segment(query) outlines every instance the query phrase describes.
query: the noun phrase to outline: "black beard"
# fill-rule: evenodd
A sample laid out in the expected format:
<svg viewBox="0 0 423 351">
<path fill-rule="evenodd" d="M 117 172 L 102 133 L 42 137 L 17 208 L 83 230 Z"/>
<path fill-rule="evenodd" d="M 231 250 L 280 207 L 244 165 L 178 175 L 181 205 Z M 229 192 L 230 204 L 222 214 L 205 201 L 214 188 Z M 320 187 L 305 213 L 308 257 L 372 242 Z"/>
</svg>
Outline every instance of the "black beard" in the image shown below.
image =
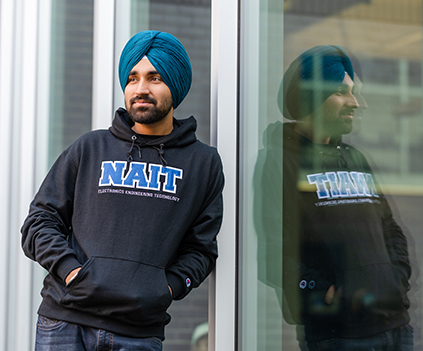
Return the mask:
<svg viewBox="0 0 423 351">
<path fill-rule="evenodd" d="M 146 97 L 137 97 L 130 100 L 130 105 L 129 109 L 127 108 L 128 113 L 131 119 L 134 123 L 147 124 L 153 124 L 160 121 L 166 117 L 170 111 L 173 105 L 172 99 L 167 99 L 163 100 L 162 108 L 157 107 L 157 102 L 154 98 Z M 151 107 L 142 107 L 134 108 L 134 102 L 141 99 L 148 101 L 155 105 Z"/>
</svg>

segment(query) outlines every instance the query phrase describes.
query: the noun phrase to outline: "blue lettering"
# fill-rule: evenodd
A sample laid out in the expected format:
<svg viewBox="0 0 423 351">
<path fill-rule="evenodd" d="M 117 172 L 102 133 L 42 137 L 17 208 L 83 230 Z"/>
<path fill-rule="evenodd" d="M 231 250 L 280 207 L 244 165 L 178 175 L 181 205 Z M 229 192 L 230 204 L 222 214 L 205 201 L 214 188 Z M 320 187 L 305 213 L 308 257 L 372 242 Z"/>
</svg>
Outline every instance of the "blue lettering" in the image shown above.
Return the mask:
<svg viewBox="0 0 423 351">
<path fill-rule="evenodd" d="M 349 172 L 344 171 L 340 171 L 336 173 L 338 173 L 339 181 L 339 186 L 340 196 L 345 197 L 352 196 L 356 196 L 357 194 L 357 190 L 352 181 L 349 175 Z"/>
<path fill-rule="evenodd" d="M 364 174 L 360 172 L 350 172 L 350 175 L 352 179 L 353 179 L 359 196 L 369 196 L 371 195 L 367 186 L 365 179 Z"/>
<path fill-rule="evenodd" d="M 134 187 L 159 191 L 163 183 L 163 191 L 172 193 L 176 193 L 176 185 L 177 179 L 182 179 L 183 171 L 180 169 L 153 164 L 149 164 L 147 170 L 147 163 L 133 162 L 129 164 L 129 169 L 126 176 L 124 176 L 127 162 L 117 161 L 104 161 L 101 166 L 102 170 L 99 182 L 99 186 L 115 186 Z"/>
<path fill-rule="evenodd" d="M 340 195 L 340 193 L 338 185 L 338 178 L 335 172 L 327 172 L 326 175 L 329 181 L 330 187 L 331 197 L 339 197 Z"/>
<path fill-rule="evenodd" d="M 163 189 L 163 191 L 174 193 L 176 193 L 176 179 L 182 179 L 182 170 L 174 168 L 168 167 L 162 167 L 161 174 L 165 175 L 165 183 Z"/>
<path fill-rule="evenodd" d="M 337 172 L 332 172 L 312 174 L 307 176 L 309 184 L 315 184 L 317 189 L 316 192 L 319 199 L 345 197 L 379 197 L 372 174 L 368 173 L 356 172 L 339 171 Z M 330 188 L 330 193 L 328 189 L 328 183 Z"/>
<path fill-rule="evenodd" d="M 158 165 L 151 164 L 149 165 L 150 177 L 148 187 L 148 188 L 158 190 L 160 190 L 160 186 L 159 179 L 160 171 L 162 167 Z"/>
<path fill-rule="evenodd" d="M 139 188 L 148 188 L 148 185 L 147 176 L 145 172 L 145 168 L 146 164 L 144 163 L 132 162 L 130 165 L 131 167 L 126 177 L 125 178 L 123 185 L 128 187 L 132 187 L 136 186 Z"/>
<path fill-rule="evenodd" d="M 308 180 L 310 185 L 311 184 L 315 184 L 317 188 L 317 190 L 316 191 L 319 199 L 324 198 L 328 198 L 330 195 L 325 183 L 328 182 L 327 176 L 325 174 L 319 173 L 317 174 L 307 175 Z"/>
<path fill-rule="evenodd" d="M 365 177 L 368 190 L 368 192 L 370 196 L 379 197 L 377 190 L 375 186 L 374 181 L 372 175 L 368 173 L 363 173 L 364 177 Z"/>
<path fill-rule="evenodd" d="M 110 161 L 102 162 L 102 172 L 99 184 L 99 186 L 118 185 L 122 185 L 123 172 L 125 171 L 126 162 L 120 162 L 118 161 L 114 162 Z"/>
</svg>

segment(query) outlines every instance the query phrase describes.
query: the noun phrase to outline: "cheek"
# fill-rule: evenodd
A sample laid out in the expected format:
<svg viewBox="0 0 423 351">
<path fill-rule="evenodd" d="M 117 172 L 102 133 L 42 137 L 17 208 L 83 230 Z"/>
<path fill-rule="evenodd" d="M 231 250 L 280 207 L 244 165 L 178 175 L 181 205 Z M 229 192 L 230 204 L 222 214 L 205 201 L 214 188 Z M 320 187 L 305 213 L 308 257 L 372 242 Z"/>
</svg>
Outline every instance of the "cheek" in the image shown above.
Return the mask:
<svg viewBox="0 0 423 351">
<path fill-rule="evenodd" d="M 133 95 L 133 93 L 130 87 L 127 86 L 124 91 L 124 97 L 125 103 L 129 103 L 129 102 Z"/>
<path fill-rule="evenodd" d="M 170 102 L 168 101 L 172 100 L 172 96 L 170 91 L 168 87 L 166 85 L 165 88 L 161 89 L 159 90 L 161 91 L 157 91 L 157 97 L 159 97 L 162 104 L 165 103 Z"/>
<path fill-rule="evenodd" d="M 341 102 L 336 99 L 334 99 L 330 101 L 330 103 L 325 104 L 324 109 L 325 116 L 326 116 L 331 119 L 336 119 L 338 118 L 343 106 Z"/>
</svg>

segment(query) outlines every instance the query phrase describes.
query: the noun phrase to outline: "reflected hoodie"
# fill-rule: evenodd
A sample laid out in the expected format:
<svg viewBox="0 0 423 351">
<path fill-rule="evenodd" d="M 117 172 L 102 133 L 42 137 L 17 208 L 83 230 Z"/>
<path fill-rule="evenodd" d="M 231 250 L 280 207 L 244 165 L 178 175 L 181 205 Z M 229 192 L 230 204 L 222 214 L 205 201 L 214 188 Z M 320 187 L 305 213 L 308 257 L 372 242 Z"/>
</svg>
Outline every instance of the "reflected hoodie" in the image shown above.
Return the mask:
<svg viewBox="0 0 423 351">
<path fill-rule="evenodd" d="M 389 205 L 377 186 L 371 169 L 362 153 L 339 140 L 328 145 L 315 144 L 294 131 L 294 123 L 283 124 L 279 122 L 269 126 L 268 145 L 262 153 L 260 187 L 262 206 L 262 229 L 259 235 L 259 245 L 265 253 L 265 268 L 259 278 L 271 287 L 283 287 L 284 299 L 282 304 L 285 319 L 290 323 L 305 325 L 306 340 L 314 341 L 332 338 L 361 338 L 373 335 L 407 324 L 409 320 L 407 310 L 410 304 L 406 295 L 411 271 L 408 255 L 406 238 L 393 218 Z M 333 284 L 337 292 L 332 303 L 328 305 L 324 299 L 327 291 Z"/>
<path fill-rule="evenodd" d="M 195 136 L 196 124 L 194 117 L 182 120 L 174 120 L 174 129 L 169 135 L 156 137 L 139 135 L 132 131 L 133 123 L 125 109 L 118 109 L 109 130 L 88 132 L 62 153 L 49 172 L 30 206 L 29 213 L 22 227 L 22 247 L 27 256 L 36 261 L 48 271 L 44 284 L 39 314 L 55 319 L 93 327 L 132 337 L 158 337 L 164 340 L 164 326 L 171 320 L 166 311 L 172 300 L 168 285 L 172 288 L 173 299 L 181 299 L 202 282 L 213 269 L 217 255 L 216 236 L 221 226 L 222 214 L 222 192 L 224 180 L 220 158 L 216 150 L 198 141 Z M 75 279 L 65 286 L 65 278 L 73 269 L 82 266 Z"/>
</svg>

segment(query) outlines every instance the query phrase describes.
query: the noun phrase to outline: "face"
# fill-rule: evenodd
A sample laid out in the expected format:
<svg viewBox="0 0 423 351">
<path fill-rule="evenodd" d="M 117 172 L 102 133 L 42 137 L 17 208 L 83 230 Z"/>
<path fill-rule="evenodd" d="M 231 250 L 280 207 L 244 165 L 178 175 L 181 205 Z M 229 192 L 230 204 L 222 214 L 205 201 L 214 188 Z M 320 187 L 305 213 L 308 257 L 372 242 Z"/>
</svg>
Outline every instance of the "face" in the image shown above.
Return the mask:
<svg viewBox="0 0 423 351">
<path fill-rule="evenodd" d="M 364 110 L 366 110 L 368 107 L 367 103 L 362 94 L 362 91 L 363 85 L 360 79 L 357 75 L 355 75 L 354 80 L 354 95 L 359 105 L 359 106 L 355 112 L 354 116 L 353 125 L 353 129 L 352 134 L 359 134 L 361 129 L 361 121 L 363 116 Z"/>
<path fill-rule="evenodd" d="M 351 132 L 352 128 L 354 111 L 360 106 L 353 94 L 354 90 L 354 83 L 347 73 L 345 75 L 344 80 L 334 93 L 327 98 L 323 103 L 318 113 L 317 120 L 321 131 L 331 136 L 338 135 L 347 134 Z"/>
<path fill-rule="evenodd" d="M 169 89 L 162 79 L 160 75 L 148 59 L 143 59 L 135 65 L 129 74 L 128 81 L 124 91 L 125 99 L 125 106 L 131 119 L 136 123 L 150 125 L 161 121 L 166 118 L 171 118 L 173 114 L 173 101 L 171 93 Z"/>
</svg>

